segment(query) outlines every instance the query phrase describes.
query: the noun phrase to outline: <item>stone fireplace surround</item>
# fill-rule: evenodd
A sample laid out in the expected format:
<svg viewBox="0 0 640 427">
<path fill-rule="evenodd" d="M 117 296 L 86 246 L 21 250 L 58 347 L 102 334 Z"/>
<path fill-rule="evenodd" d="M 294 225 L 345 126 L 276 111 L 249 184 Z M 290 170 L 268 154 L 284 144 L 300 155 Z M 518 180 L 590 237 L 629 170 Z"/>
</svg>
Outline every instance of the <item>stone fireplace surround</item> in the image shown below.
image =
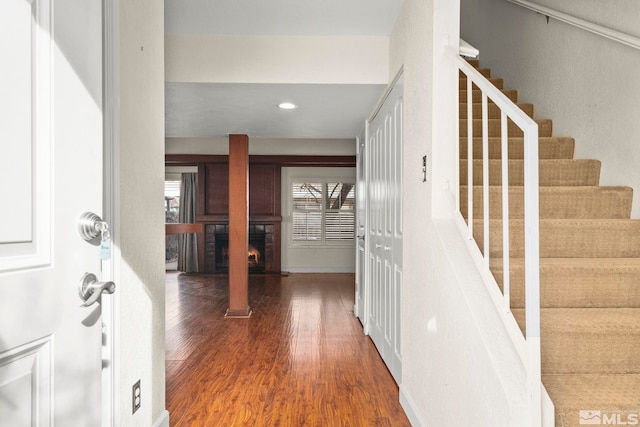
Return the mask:
<svg viewBox="0 0 640 427">
<path fill-rule="evenodd" d="M 280 270 L 274 268 L 277 257 L 275 251 L 275 232 L 276 228 L 275 223 L 268 223 L 250 222 L 249 227 L 249 245 L 258 251 L 257 255 L 248 253 L 248 263 L 249 273 L 255 273 L 276 272 Z M 205 224 L 205 273 L 228 273 L 228 259 L 226 256 L 226 250 L 228 247 L 228 223 Z"/>
</svg>

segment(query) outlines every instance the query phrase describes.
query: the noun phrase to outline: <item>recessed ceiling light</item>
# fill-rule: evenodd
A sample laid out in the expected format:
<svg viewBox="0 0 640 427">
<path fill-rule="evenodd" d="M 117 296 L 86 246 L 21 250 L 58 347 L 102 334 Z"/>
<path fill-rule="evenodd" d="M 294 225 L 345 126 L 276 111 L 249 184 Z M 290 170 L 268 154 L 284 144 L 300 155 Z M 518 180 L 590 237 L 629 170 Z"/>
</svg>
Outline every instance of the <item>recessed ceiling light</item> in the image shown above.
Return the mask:
<svg viewBox="0 0 640 427">
<path fill-rule="evenodd" d="M 281 109 L 289 110 L 292 109 L 296 109 L 297 107 L 298 106 L 290 102 L 283 102 L 278 105 L 278 107 Z"/>
</svg>

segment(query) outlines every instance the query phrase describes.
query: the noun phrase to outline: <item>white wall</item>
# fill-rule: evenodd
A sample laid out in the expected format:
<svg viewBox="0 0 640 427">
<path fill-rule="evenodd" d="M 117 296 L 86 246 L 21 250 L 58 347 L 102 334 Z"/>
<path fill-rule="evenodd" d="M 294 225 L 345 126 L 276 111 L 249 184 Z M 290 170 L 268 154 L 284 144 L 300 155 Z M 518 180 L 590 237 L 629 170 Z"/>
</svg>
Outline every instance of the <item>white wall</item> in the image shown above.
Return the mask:
<svg viewBox="0 0 640 427">
<path fill-rule="evenodd" d="M 602 161 L 601 185 L 631 185 L 637 193 L 640 189 L 640 147 L 638 143 L 640 139 L 640 80 L 636 77 L 640 66 L 640 51 L 551 19 L 548 24 L 545 17 L 502 0 L 462 0 L 462 37 L 480 50 L 481 64 L 492 69 L 493 75 L 505 78 L 505 87 L 519 89 L 522 101 L 535 103 L 537 117 L 553 119 L 555 135 L 571 136 L 576 139 L 576 158 L 595 158 Z M 628 0 L 612 2 L 589 0 L 577 2 L 562 2 L 555 0 L 538 0 L 538 3 L 614 29 L 625 31 L 634 36 L 640 36 L 640 9 L 636 1 Z M 640 218 L 640 200 L 635 196 L 632 213 L 633 218 Z"/>
<path fill-rule="evenodd" d="M 186 35 L 166 34 L 166 82 L 276 83 L 366 84 L 387 83 L 388 37 L 274 36 L 210 35 Z"/>
<path fill-rule="evenodd" d="M 575 2 L 560 0 L 535 0 L 533 3 L 554 9 L 600 25 L 621 31 L 640 38 L 640 28 L 638 25 L 640 18 L 640 8 L 636 0 L 615 0 L 615 2 L 598 0 L 582 0 L 579 2 Z"/>
<path fill-rule="evenodd" d="M 455 165 L 452 159 L 456 123 L 452 105 L 457 81 L 457 73 L 447 61 L 444 47 L 446 39 L 455 46 L 458 34 L 458 0 L 406 0 L 390 41 L 390 75 L 395 75 L 400 68 L 404 67 L 404 134 L 403 219 L 404 225 L 402 319 L 402 367 L 401 402 L 413 425 L 432 426 L 452 425 L 505 426 L 518 425 L 524 421 L 523 408 L 524 375 L 522 366 L 493 304 L 469 255 L 464 242 L 452 221 L 453 207 L 450 202 L 451 191 L 446 184 L 454 178 Z M 420 181 L 421 159 L 425 153 L 428 157 L 428 180 L 425 184 Z"/>
<path fill-rule="evenodd" d="M 164 31 L 163 2 L 158 0 L 118 1 L 118 96 L 117 163 L 118 184 L 115 190 L 117 202 L 117 231 L 114 235 L 114 248 L 122 257 L 116 271 L 119 320 L 118 342 L 119 360 L 118 388 L 120 415 L 119 426 L 150 426 L 165 414 L 164 313 L 165 282 L 164 273 L 164 217 L 159 205 L 163 199 L 164 163 Z M 132 415 L 132 386 L 139 378 L 141 382 L 142 401 L 140 409 Z"/>
<path fill-rule="evenodd" d="M 338 182 L 350 182 L 356 184 L 356 168 L 318 168 L 284 167 L 282 171 L 281 181 L 282 185 L 282 213 L 281 254 L 281 270 L 291 272 L 355 272 L 355 241 L 350 244 L 334 244 L 325 246 L 293 244 L 291 240 L 291 185 L 293 181 L 298 179 L 327 178 L 334 179 Z"/>
</svg>

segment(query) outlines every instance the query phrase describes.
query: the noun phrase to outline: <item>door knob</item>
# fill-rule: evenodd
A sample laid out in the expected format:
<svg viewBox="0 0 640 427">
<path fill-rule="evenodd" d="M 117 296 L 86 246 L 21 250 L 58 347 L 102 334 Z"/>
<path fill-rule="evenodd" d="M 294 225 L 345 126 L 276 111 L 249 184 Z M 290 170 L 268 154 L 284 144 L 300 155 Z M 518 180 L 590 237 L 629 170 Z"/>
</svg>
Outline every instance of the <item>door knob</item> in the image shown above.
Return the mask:
<svg viewBox="0 0 640 427">
<path fill-rule="evenodd" d="M 100 235 L 102 236 L 102 241 L 109 238 L 109 225 L 97 215 L 90 212 L 85 212 L 80 216 L 78 223 L 78 231 L 83 239 L 89 242 Z"/>
<path fill-rule="evenodd" d="M 91 305 L 99 299 L 103 293 L 113 294 L 115 290 L 115 283 L 110 281 L 106 282 L 99 282 L 94 274 L 90 273 L 85 273 L 80 281 L 78 289 L 80 297 L 84 302 L 81 306 L 86 307 Z"/>
</svg>

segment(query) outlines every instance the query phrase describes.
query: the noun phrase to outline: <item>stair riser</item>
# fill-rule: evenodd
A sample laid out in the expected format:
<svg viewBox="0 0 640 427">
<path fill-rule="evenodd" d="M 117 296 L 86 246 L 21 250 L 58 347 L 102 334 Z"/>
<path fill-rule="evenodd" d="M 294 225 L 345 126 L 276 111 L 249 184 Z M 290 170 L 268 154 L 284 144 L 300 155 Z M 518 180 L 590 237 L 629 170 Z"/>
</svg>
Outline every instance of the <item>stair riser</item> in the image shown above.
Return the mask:
<svg viewBox="0 0 640 427">
<path fill-rule="evenodd" d="M 494 103 L 488 103 L 488 118 L 499 119 L 501 116 L 501 111 Z M 532 104 L 518 104 L 518 107 L 530 117 L 534 117 L 534 108 Z M 472 109 L 473 107 L 473 118 L 478 119 L 482 119 L 482 104 L 478 103 L 474 103 Z M 467 104 L 462 104 L 459 110 L 459 118 L 464 119 L 468 118 L 468 113 Z"/>
<path fill-rule="evenodd" d="M 478 72 L 482 75 L 487 78 L 491 78 L 491 73 L 490 69 L 486 68 L 481 68 L 475 67 Z M 459 78 L 461 79 L 466 78 L 466 76 L 461 70 L 459 73 Z"/>
<path fill-rule="evenodd" d="M 545 330 L 543 319 L 541 346 L 541 355 L 544 372 L 548 374 L 563 373 L 596 373 L 611 374 L 640 373 L 640 355 L 636 344 L 640 338 L 640 334 L 629 336 L 621 335 L 614 330 L 604 334 L 593 334 L 587 329 L 573 334 L 563 333 L 556 334 Z M 571 345 L 567 346 L 570 341 Z"/>
<path fill-rule="evenodd" d="M 635 322 L 629 319 L 626 313 L 630 311 L 637 312 L 639 309 L 618 309 L 624 313 L 620 315 L 614 314 L 609 318 L 603 318 L 605 323 L 593 327 L 580 321 L 574 322 L 571 310 L 543 310 L 541 312 L 541 355 L 543 371 L 546 375 L 553 374 L 578 374 L 582 373 L 619 374 L 640 373 L 640 354 L 637 343 L 640 342 L 640 319 Z M 514 315 L 520 326 L 524 331 L 524 315 L 523 310 L 513 310 Z M 584 309 L 593 310 L 596 314 L 600 309 Z M 599 317 L 595 315 L 594 321 Z M 635 314 L 640 318 L 640 313 Z"/>
<path fill-rule="evenodd" d="M 572 138 L 558 137 L 547 137 L 539 139 L 539 159 L 571 159 L 574 157 L 575 143 Z M 524 143 L 522 138 L 509 138 L 508 146 L 509 156 L 510 159 L 523 159 L 524 155 Z M 489 138 L 489 159 L 498 159 L 502 157 L 501 150 L 501 138 Z M 483 147 L 482 142 L 482 138 L 473 138 L 473 155 L 474 159 L 481 159 Z M 460 159 L 467 159 L 467 144 L 468 139 L 465 137 L 460 137 Z"/>
<path fill-rule="evenodd" d="M 626 219 L 630 218 L 632 199 L 632 190 L 628 188 L 620 188 L 610 189 L 599 187 L 563 187 L 562 189 L 541 187 L 539 195 L 540 218 L 583 219 L 596 219 L 600 218 L 613 219 Z M 509 194 L 510 218 L 524 218 L 524 191 L 522 187 L 510 188 Z M 490 208 L 489 217 L 495 219 L 502 219 L 502 186 L 492 186 L 489 190 L 489 204 Z M 475 187 L 473 193 L 474 217 L 483 218 L 483 187 Z M 461 187 L 460 208 L 463 217 L 467 218 L 467 186 Z"/>
<path fill-rule="evenodd" d="M 490 78 L 488 79 L 496 88 L 501 89 L 505 88 L 504 87 L 504 82 L 502 78 Z M 467 80 L 466 76 L 459 78 L 459 89 L 462 90 L 466 90 L 467 88 Z M 477 89 L 476 88 L 474 84 L 473 90 Z"/>
<path fill-rule="evenodd" d="M 629 220 L 540 220 L 540 257 L 545 258 L 635 258 L 640 257 L 640 222 Z M 510 256 L 516 258 L 524 258 L 524 246 L 523 225 L 521 220 L 511 220 L 510 231 Z M 502 220 L 490 220 L 490 257 L 502 258 Z M 474 237 L 479 247 L 482 251 L 484 246 L 482 220 L 474 220 Z"/>
<path fill-rule="evenodd" d="M 598 185 L 600 173 L 600 162 L 591 160 L 540 160 L 539 171 L 539 182 L 541 186 L 572 186 L 576 185 L 589 186 Z M 524 165 L 522 160 L 509 160 L 509 185 L 524 185 Z M 489 185 L 502 185 L 501 160 L 489 160 Z M 473 179 L 474 185 L 483 185 L 482 160 L 473 160 Z M 460 160 L 460 184 L 467 185 L 467 160 Z"/>
<path fill-rule="evenodd" d="M 502 93 L 513 102 L 517 104 L 518 98 L 518 92 L 515 90 L 501 90 Z M 478 89 L 472 91 L 472 103 L 482 103 L 482 92 Z M 467 90 L 459 90 L 459 100 L 461 105 L 466 104 L 467 100 Z"/>
<path fill-rule="evenodd" d="M 500 137 L 502 132 L 501 129 L 502 125 L 500 119 L 489 119 L 487 123 L 489 137 Z M 538 137 L 552 137 L 552 122 L 548 120 L 538 120 Z M 508 137 L 523 137 L 523 131 L 509 119 L 507 129 Z M 482 119 L 472 119 L 473 137 L 482 137 Z M 468 137 L 468 121 L 465 119 L 460 119 L 459 124 L 459 137 Z"/>
<path fill-rule="evenodd" d="M 640 308 L 640 270 L 622 271 L 615 269 L 595 271 L 588 269 L 567 271 L 560 269 L 546 269 L 542 268 L 540 274 L 540 296 L 542 308 Z M 523 308 L 525 303 L 524 268 L 512 268 L 510 279 L 511 308 Z M 493 274 L 502 290 L 503 276 L 503 269 L 492 269 Z"/>
<path fill-rule="evenodd" d="M 595 425 L 610 425 L 614 422 L 609 420 L 615 417 L 617 425 L 622 425 L 625 420 L 632 421 L 625 425 L 637 425 L 628 411 L 637 413 L 638 403 L 638 386 L 640 382 L 640 374 L 629 374 L 623 375 L 615 374 L 605 375 L 601 374 L 563 375 L 543 375 L 542 380 L 555 406 L 556 412 L 556 427 L 584 427 L 584 418 L 581 423 L 580 416 L 582 410 L 602 410 L 602 424 Z M 621 416 L 620 423 L 617 422 L 616 409 Z"/>
</svg>

